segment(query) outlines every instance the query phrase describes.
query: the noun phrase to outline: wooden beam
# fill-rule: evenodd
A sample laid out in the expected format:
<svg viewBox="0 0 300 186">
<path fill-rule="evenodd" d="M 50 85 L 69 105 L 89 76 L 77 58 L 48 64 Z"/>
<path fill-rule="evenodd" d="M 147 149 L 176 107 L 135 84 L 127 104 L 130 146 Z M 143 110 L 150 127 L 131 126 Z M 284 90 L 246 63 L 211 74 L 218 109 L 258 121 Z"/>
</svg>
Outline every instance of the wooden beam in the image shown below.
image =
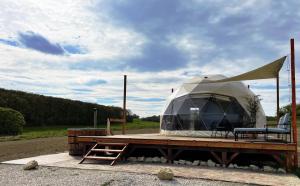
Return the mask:
<svg viewBox="0 0 300 186">
<path fill-rule="evenodd" d="M 238 152 L 234 152 L 236 153 L 233 153 L 227 161 L 226 164 L 226 166 L 234 160 L 240 153 Z"/>
<path fill-rule="evenodd" d="M 126 91 L 127 87 L 127 75 L 124 75 L 124 85 L 123 100 L 123 117 L 122 130 L 122 134 L 125 134 L 126 116 L 126 93 L 127 89 Z"/>
<path fill-rule="evenodd" d="M 160 148 L 158 148 L 158 151 L 167 159 L 168 159 L 168 155 Z"/>
<path fill-rule="evenodd" d="M 173 159 L 175 159 L 185 150 L 181 149 L 178 149 L 178 150 L 173 157 Z"/>
<path fill-rule="evenodd" d="M 214 151 L 210 151 L 210 152 L 214 157 L 220 164 L 223 164 L 223 162 L 220 158 Z"/>
<path fill-rule="evenodd" d="M 276 154 L 272 154 L 272 157 L 281 165 L 279 166 L 283 166 L 284 165 L 284 161 L 280 158 L 280 156 Z"/>
<path fill-rule="evenodd" d="M 296 145 L 295 153 L 298 154 L 297 151 L 297 132 L 296 115 L 296 90 L 295 73 L 295 51 L 294 44 L 294 40 L 293 37 L 290 41 L 291 49 L 291 75 L 292 93 L 292 125 L 293 137 L 293 141 Z M 297 155 L 294 159 L 294 164 L 297 168 L 298 166 L 298 157 Z"/>
<path fill-rule="evenodd" d="M 277 94 L 277 108 L 276 112 L 277 118 L 277 124 L 279 121 L 279 96 L 280 98 L 279 93 L 279 74 L 278 72 L 276 79 L 276 88 L 277 92 L 276 90 Z"/>
</svg>

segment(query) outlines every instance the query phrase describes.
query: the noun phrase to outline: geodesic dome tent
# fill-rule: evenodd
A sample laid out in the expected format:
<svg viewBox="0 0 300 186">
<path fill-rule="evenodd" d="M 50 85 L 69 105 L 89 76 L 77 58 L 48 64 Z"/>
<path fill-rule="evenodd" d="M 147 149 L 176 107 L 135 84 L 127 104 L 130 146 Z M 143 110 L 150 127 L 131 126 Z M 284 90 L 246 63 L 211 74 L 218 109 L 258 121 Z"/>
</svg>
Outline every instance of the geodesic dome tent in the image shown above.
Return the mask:
<svg viewBox="0 0 300 186">
<path fill-rule="evenodd" d="M 255 99 L 256 95 L 240 81 L 220 82 L 214 82 L 227 78 L 222 75 L 210 75 L 212 76 L 198 77 L 194 78 L 180 86 L 169 98 L 161 116 L 161 120 L 160 124 L 161 134 L 172 135 L 195 136 L 210 135 L 212 130 L 224 127 L 229 131 L 230 131 L 237 127 L 263 127 L 266 123 L 266 117 L 258 99 L 258 109 L 256 115 L 256 119 L 251 118 L 251 115 L 247 108 L 249 99 Z"/>
</svg>

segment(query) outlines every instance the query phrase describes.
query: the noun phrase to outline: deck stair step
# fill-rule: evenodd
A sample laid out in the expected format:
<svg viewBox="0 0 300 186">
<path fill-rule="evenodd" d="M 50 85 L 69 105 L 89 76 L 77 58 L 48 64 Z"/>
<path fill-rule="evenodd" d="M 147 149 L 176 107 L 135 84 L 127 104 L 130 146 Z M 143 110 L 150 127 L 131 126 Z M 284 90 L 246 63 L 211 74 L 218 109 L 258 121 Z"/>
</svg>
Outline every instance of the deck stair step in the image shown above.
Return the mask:
<svg viewBox="0 0 300 186">
<path fill-rule="evenodd" d="M 98 142 L 97 144 L 100 146 L 124 146 L 128 144 L 124 143 L 106 143 Z"/>
<path fill-rule="evenodd" d="M 122 150 L 114 149 L 90 149 L 94 152 L 105 152 L 118 153 L 122 152 Z"/>
<path fill-rule="evenodd" d="M 112 161 L 110 165 L 112 166 L 113 165 L 119 160 L 128 146 L 130 144 L 122 143 L 105 143 L 97 142 L 87 153 L 82 159 L 79 163 L 79 164 L 83 163 L 86 159 L 101 160 Z M 117 155 L 115 156 L 111 156 L 112 154 Z M 105 146 L 105 148 L 102 147 Z M 98 148 L 101 147 L 103 148 Z"/>
<path fill-rule="evenodd" d="M 108 160 L 112 161 L 116 159 L 116 157 L 111 157 L 97 156 L 86 156 L 85 159 L 101 160 Z"/>
</svg>

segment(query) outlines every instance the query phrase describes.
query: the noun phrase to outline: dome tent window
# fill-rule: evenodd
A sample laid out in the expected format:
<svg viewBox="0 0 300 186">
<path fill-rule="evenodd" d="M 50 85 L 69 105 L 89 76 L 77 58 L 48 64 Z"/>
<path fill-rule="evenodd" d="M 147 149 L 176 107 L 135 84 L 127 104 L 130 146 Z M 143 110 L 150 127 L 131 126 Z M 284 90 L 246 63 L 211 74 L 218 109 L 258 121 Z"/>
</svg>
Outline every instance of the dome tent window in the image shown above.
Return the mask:
<svg viewBox="0 0 300 186">
<path fill-rule="evenodd" d="M 224 78 L 226 76 L 215 75 L 214 76 L 198 77 L 191 80 L 185 83 L 170 96 L 161 117 L 161 133 L 163 134 L 191 136 L 199 135 L 200 136 L 210 134 L 209 131 L 216 130 L 216 128 L 226 128 L 226 130 L 232 130 L 237 127 L 249 127 L 251 122 L 251 115 L 247 109 L 247 99 L 255 96 L 253 92 L 246 87 L 243 83 L 239 82 L 213 83 L 208 83 L 209 81 L 213 81 Z M 258 107 L 259 107 L 256 119 L 258 125 L 265 125 L 265 115 L 259 102 Z M 251 127 L 256 127 L 255 124 Z"/>
</svg>

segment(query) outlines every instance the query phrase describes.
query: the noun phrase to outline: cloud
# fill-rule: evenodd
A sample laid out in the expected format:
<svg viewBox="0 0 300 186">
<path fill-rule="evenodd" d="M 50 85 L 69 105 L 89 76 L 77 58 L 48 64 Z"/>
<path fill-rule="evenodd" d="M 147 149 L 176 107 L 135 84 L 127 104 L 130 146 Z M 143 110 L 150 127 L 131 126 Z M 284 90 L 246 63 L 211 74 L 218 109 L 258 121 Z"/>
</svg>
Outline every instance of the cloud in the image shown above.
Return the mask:
<svg viewBox="0 0 300 186">
<path fill-rule="evenodd" d="M 63 45 L 63 49 L 69 53 L 70 54 L 85 54 L 87 51 L 81 47 L 77 45 Z"/>
<path fill-rule="evenodd" d="M 73 88 L 72 90 L 78 93 L 79 92 L 83 92 L 81 93 L 87 92 L 91 92 L 91 89 L 79 88 Z"/>
<path fill-rule="evenodd" d="M 64 50 L 63 49 L 60 45 L 56 43 L 52 43 L 44 37 L 43 36 L 33 32 L 29 31 L 28 32 L 20 33 L 19 34 L 19 40 L 25 47 L 42 52 L 44 53 L 58 55 L 62 55 L 64 54 Z"/>
<path fill-rule="evenodd" d="M 93 79 L 95 80 L 91 80 L 85 83 L 85 85 L 90 86 L 94 86 L 104 84 L 108 83 L 107 82 L 106 80 L 98 79 Z"/>
<path fill-rule="evenodd" d="M 137 58 L 131 59 L 127 61 L 126 66 L 129 66 L 129 68 L 134 69 L 141 71 L 154 71 L 169 70 L 178 69 L 178 68 L 186 66 L 186 59 L 185 55 L 182 54 L 180 50 L 171 46 L 162 44 L 158 42 L 157 43 L 153 43 L 149 44 L 144 48 L 143 52 L 143 56 Z"/>
<path fill-rule="evenodd" d="M 242 2 L 237 0 L 230 1 L 220 0 L 209 2 L 201 0 L 181 1 L 174 0 L 158 1 L 141 1 L 137 0 L 127 1 L 120 0 L 112 1 L 81 1 L 73 0 L 53 1 L 49 0 L 39 1 L 32 0 L 20 1 L 3 1 L 0 5 L 0 38 L 1 63 L 0 68 L 0 87 L 8 88 L 103 104 L 122 106 L 123 73 L 128 75 L 128 108 L 139 115 L 144 116 L 159 114 L 164 104 L 163 100 L 171 94 L 171 88 L 175 88 L 188 79 L 199 75 L 220 73 L 228 76 L 232 76 L 258 67 L 289 53 L 289 38 L 294 36 L 296 40 L 296 54 L 300 52 L 297 42 L 300 34 L 300 26 L 299 1 L 266 1 L 246 0 Z M 274 115 L 276 103 L 274 80 L 267 81 L 246 82 L 256 94 L 262 95 L 264 109 L 268 115 Z M 287 74 L 285 68 L 281 73 L 281 105 L 288 103 Z M 296 65 L 297 78 L 299 75 L 300 66 Z M 22 43 L 20 34 L 25 35 Z"/>
<path fill-rule="evenodd" d="M 5 45 L 15 46 L 13 47 L 19 46 L 19 43 L 17 41 L 6 39 L 0 39 L 0 43 L 7 44 Z"/>
<path fill-rule="evenodd" d="M 144 35 L 148 39 L 143 48 L 141 57 L 126 60 L 126 68 L 131 68 L 143 71 L 151 71 L 170 70 L 186 67 L 190 65 L 203 66 L 217 60 L 230 61 L 234 61 L 246 58 L 255 58 L 262 62 L 286 54 L 283 47 L 273 47 L 280 46 L 292 35 L 300 34 L 297 30 L 299 20 L 295 18 L 300 17 L 295 10 L 290 14 L 288 3 L 280 2 L 247 0 L 242 3 L 235 1 L 228 2 L 224 1 L 214 1 L 214 3 L 205 3 L 202 1 L 191 1 L 187 4 L 182 1 L 171 1 L 167 0 L 162 2 L 157 0 L 144 2 L 134 1 L 128 1 L 100 2 L 99 5 L 94 7 L 94 11 L 102 10 L 108 14 L 111 22 L 116 25 L 133 30 Z M 160 54 L 164 53 L 168 54 L 169 51 L 174 54 L 161 56 Z M 292 25 L 293 29 L 286 29 L 288 25 Z M 296 6 L 296 0 L 292 3 Z M 271 9 L 276 11 L 266 11 Z"/>
<path fill-rule="evenodd" d="M 137 102 L 161 102 L 166 100 L 163 98 L 150 98 L 136 97 L 128 97 L 128 101 L 129 100 Z"/>
</svg>

